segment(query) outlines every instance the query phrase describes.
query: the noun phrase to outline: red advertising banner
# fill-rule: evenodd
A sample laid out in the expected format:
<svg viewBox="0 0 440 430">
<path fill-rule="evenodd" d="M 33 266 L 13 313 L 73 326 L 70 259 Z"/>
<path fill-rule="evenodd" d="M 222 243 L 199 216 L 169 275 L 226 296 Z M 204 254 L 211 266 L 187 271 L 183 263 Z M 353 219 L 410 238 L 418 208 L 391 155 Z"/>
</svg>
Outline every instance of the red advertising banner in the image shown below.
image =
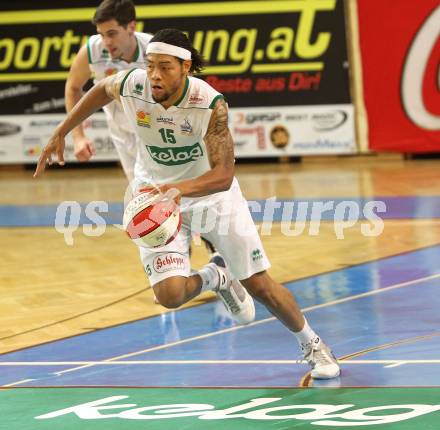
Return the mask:
<svg viewBox="0 0 440 430">
<path fill-rule="evenodd" d="M 413 1 L 409 0 L 358 0 L 359 26 L 363 74 L 364 96 L 368 117 L 370 149 L 378 151 L 394 151 L 407 153 L 428 152 L 440 152 L 440 6 L 438 0 Z"/>
</svg>

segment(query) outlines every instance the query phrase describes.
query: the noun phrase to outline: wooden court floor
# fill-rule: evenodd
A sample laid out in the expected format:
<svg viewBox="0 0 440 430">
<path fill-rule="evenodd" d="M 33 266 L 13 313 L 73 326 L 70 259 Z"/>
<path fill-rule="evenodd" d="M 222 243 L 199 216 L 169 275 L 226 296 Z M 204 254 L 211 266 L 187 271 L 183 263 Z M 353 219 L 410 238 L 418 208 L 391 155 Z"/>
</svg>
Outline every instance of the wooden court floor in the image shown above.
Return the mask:
<svg viewBox="0 0 440 430">
<path fill-rule="evenodd" d="M 0 226 L 0 295 L 0 354 L 15 350 L 166 312 L 164 308 L 153 303 L 152 294 L 140 263 L 137 249 L 119 228 L 109 226 L 101 236 L 86 236 L 80 228 L 73 233 L 74 245 L 68 246 L 63 236 L 52 227 L 42 226 L 34 221 L 25 226 L 11 227 Z M 273 197 L 286 200 L 294 200 L 394 198 L 401 198 L 421 204 L 438 204 L 440 160 L 404 160 L 399 156 L 381 156 L 304 158 L 301 163 L 275 163 L 237 164 L 237 176 L 247 200 L 262 200 Z M 335 270 L 440 243 L 440 219 L 435 216 L 398 215 L 385 219 L 383 232 L 379 236 L 369 237 L 362 234 L 360 222 L 344 230 L 344 239 L 337 239 L 334 221 L 326 220 L 314 227 L 308 220 L 302 234 L 291 237 L 284 236 L 280 222 L 273 223 L 271 234 L 263 236 L 263 242 L 272 264 L 271 273 L 278 281 L 285 282 Z M 36 206 L 57 205 L 64 200 L 85 203 L 92 201 L 121 202 L 126 188 L 125 178 L 120 168 L 60 169 L 52 170 L 38 180 L 32 179 L 32 171 L 18 167 L 2 166 L 0 170 L 0 214 L 5 218 L 14 207 L 34 211 Z M 198 269 L 208 258 L 202 245 L 194 245 L 193 266 Z M 214 298 L 207 294 L 188 305 Z M 310 229 L 318 233 L 310 235 Z"/>
</svg>

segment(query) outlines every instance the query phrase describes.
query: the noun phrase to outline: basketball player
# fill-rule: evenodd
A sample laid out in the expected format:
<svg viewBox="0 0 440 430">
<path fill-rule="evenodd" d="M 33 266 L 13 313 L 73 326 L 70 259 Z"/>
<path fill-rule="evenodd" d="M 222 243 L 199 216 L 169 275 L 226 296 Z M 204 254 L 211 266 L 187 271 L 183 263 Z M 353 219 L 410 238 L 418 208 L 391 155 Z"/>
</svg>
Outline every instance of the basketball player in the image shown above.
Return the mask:
<svg viewBox="0 0 440 430">
<path fill-rule="evenodd" d="M 212 290 L 216 292 L 239 323 L 247 323 L 253 320 L 255 313 L 254 303 L 249 294 L 259 301 L 295 335 L 306 359 L 312 367 L 311 377 L 325 379 L 337 377 L 341 371 L 331 351 L 308 324 L 290 291 L 273 280 L 268 273 L 269 262 L 234 173 L 233 141 L 228 126 L 228 108 L 223 96 L 205 82 L 189 75 L 202 69 L 202 59 L 183 32 L 175 29 L 164 29 L 154 35 L 147 47 L 147 71 L 135 70 L 108 77 L 93 87 L 57 128 L 41 155 L 34 176 L 39 176 L 44 170 L 47 162 L 52 164 L 52 155 L 57 154 L 59 164 L 64 165 L 64 138 L 68 132 L 102 106 L 115 100 L 119 100 L 141 143 L 139 150 L 152 176 L 163 192 L 174 189 L 180 193 L 183 226 L 175 240 L 163 247 L 143 250 L 142 257 L 148 276 L 160 303 L 169 308 L 177 308 L 202 292 Z M 196 274 L 190 275 L 188 251 L 191 229 L 201 228 L 195 220 L 201 213 L 211 219 L 214 214 L 216 218 L 211 228 L 201 233 L 209 239 L 224 258 L 217 256 Z M 227 223 L 227 232 L 222 230 Z"/>
<path fill-rule="evenodd" d="M 95 84 L 108 76 L 123 70 L 137 68 L 146 69 L 145 49 L 152 35 L 135 31 L 136 19 L 135 8 L 131 0 L 104 0 L 97 8 L 92 21 L 96 28 L 98 34 L 91 36 L 86 44 L 79 51 L 70 69 L 65 87 L 65 99 L 66 109 L 69 113 L 83 95 L 83 87 L 93 75 Z M 137 151 L 136 136 L 125 117 L 121 107 L 116 101 L 103 106 L 110 135 L 120 159 L 124 171 L 130 183 L 134 178 L 134 173 Z M 74 154 L 79 161 L 88 161 L 96 152 L 93 143 L 85 134 L 82 123 L 72 131 L 74 146 Z M 137 168 L 141 169 L 143 165 L 138 163 Z"/>
<path fill-rule="evenodd" d="M 91 36 L 86 44 L 79 51 L 70 69 L 65 87 L 65 99 L 66 109 L 69 113 L 83 95 L 83 88 L 93 74 L 95 84 L 106 77 L 123 70 L 129 70 L 135 68 L 146 69 L 146 47 L 153 35 L 135 31 L 136 21 L 136 14 L 134 5 L 131 0 L 104 0 L 96 9 L 92 22 L 96 27 L 98 34 Z M 148 183 L 148 173 L 142 160 L 137 161 L 137 150 L 136 135 L 125 116 L 121 106 L 115 101 L 103 107 L 106 116 L 109 132 L 121 162 L 125 174 L 134 191 L 139 184 Z M 85 134 L 83 125 L 79 124 L 72 132 L 74 147 L 74 155 L 80 161 L 88 161 L 96 152 L 93 143 Z M 215 253 L 214 247 L 208 242 L 203 240 L 209 255 Z M 134 181 L 134 172 L 137 168 L 137 181 Z"/>
</svg>

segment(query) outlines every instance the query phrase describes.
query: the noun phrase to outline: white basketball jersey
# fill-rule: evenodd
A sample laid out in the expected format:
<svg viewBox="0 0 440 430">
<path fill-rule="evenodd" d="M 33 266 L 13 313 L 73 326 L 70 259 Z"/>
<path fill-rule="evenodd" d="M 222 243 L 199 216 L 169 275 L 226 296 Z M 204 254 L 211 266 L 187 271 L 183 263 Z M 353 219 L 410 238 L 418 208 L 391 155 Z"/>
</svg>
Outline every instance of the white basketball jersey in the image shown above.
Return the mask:
<svg viewBox="0 0 440 430">
<path fill-rule="evenodd" d="M 136 32 L 134 33 L 137 43 L 137 47 L 131 63 L 121 59 L 113 59 L 108 51 L 103 44 L 101 35 L 94 35 L 89 38 L 87 43 L 87 47 L 89 66 L 94 76 L 94 82 L 95 84 L 106 77 L 124 70 L 128 70 L 134 68 L 146 69 L 146 57 L 145 53 L 148 43 L 153 36 L 145 33 Z M 126 121 L 121 108 L 117 102 L 113 102 L 103 107 L 108 120 L 110 128 L 120 127 L 127 130 L 132 131 L 124 125 L 126 125 Z"/>
<path fill-rule="evenodd" d="M 192 77 L 186 78 L 186 84 L 182 97 L 172 106 L 167 109 L 152 99 L 150 84 L 144 70 L 135 69 L 128 73 L 122 83 L 120 92 L 122 104 L 126 115 L 139 138 L 140 147 L 139 154 L 152 180 L 158 184 L 169 183 L 197 177 L 211 170 L 206 146 L 204 141 L 212 111 L 217 100 L 224 97 L 208 84 L 202 80 Z"/>
</svg>

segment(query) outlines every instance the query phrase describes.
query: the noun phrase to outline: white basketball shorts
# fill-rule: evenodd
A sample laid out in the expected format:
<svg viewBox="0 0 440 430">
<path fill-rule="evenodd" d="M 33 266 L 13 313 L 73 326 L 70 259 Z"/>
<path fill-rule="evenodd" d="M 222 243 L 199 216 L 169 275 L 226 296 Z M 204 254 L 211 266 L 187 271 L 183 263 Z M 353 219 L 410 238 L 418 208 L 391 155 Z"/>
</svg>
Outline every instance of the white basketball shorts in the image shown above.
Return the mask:
<svg viewBox="0 0 440 430">
<path fill-rule="evenodd" d="M 242 194 L 236 179 L 228 191 L 201 198 L 183 198 L 181 205 L 183 220 L 180 232 L 172 242 L 165 246 L 153 249 L 140 247 L 140 256 L 151 285 L 155 284 L 169 277 L 178 276 L 189 277 L 191 272 L 189 253 L 189 248 L 193 233 L 198 233 L 212 243 L 225 260 L 229 269 L 235 278 L 239 280 L 247 279 L 254 274 L 268 269 L 270 264 L 263 248 L 262 243 L 250 213 L 247 203 Z"/>
</svg>

